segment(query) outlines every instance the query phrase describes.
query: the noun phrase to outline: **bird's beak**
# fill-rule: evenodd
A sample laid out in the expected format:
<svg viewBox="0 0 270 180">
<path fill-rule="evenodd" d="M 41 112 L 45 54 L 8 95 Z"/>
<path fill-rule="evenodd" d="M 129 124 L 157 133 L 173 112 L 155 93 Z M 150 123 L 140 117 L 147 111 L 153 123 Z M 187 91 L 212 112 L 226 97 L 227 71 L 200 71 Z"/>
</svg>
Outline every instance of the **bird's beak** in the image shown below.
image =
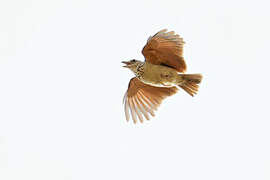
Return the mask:
<svg viewBox="0 0 270 180">
<path fill-rule="evenodd" d="M 122 63 L 127 64 L 122 67 L 126 67 L 126 68 L 130 66 L 128 65 L 132 64 L 128 61 L 122 61 Z"/>
</svg>

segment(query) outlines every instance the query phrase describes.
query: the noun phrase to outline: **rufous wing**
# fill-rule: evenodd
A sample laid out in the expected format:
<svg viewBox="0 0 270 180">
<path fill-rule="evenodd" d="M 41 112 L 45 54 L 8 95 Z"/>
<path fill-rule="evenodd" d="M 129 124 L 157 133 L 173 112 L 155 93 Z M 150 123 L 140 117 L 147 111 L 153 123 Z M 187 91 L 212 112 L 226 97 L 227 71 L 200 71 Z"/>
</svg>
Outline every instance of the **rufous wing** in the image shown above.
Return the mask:
<svg viewBox="0 0 270 180">
<path fill-rule="evenodd" d="M 137 123 L 137 119 L 139 119 L 141 123 L 142 121 L 143 123 L 144 118 L 148 120 L 150 119 L 150 115 L 152 116 L 156 115 L 154 113 L 157 109 L 161 103 L 163 99 L 176 93 L 179 90 L 175 87 L 168 88 L 162 87 L 156 87 L 145 84 L 135 77 L 130 80 L 130 81 L 127 92 L 126 93 L 123 100 L 125 108 L 125 110 L 126 120 L 129 121 L 131 115 L 134 123 Z"/>
<path fill-rule="evenodd" d="M 175 69 L 179 72 L 185 72 L 186 70 L 186 64 L 183 57 L 183 46 L 185 42 L 183 40 L 180 36 L 173 31 L 169 32 L 168 33 L 166 29 L 160 31 L 153 36 L 149 38 L 147 42 L 142 51 L 142 53 L 144 56 L 146 61 L 151 62 L 149 63 L 160 65 L 165 65 L 171 67 Z"/>
</svg>

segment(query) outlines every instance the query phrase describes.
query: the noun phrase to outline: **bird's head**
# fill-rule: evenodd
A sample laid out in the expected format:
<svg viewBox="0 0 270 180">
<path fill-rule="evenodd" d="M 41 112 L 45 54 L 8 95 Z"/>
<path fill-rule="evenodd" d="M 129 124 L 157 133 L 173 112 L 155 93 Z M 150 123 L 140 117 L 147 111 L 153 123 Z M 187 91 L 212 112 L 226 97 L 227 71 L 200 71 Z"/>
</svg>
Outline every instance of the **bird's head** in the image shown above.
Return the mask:
<svg viewBox="0 0 270 180">
<path fill-rule="evenodd" d="M 122 61 L 122 63 L 126 64 L 122 67 L 130 68 L 129 69 L 134 72 L 137 70 L 137 66 L 142 63 L 144 63 L 138 60 L 133 59 L 129 61 Z"/>
</svg>

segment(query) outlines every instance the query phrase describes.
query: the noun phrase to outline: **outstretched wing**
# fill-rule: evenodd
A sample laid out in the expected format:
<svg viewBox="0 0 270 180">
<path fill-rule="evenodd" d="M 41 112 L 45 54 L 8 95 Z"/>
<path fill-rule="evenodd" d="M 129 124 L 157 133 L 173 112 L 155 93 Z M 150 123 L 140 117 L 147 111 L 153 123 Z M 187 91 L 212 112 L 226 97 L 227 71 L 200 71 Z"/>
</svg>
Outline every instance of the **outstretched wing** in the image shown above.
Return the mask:
<svg viewBox="0 0 270 180">
<path fill-rule="evenodd" d="M 148 120 L 150 119 L 149 114 L 154 117 L 154 111 L 157 110 L 163 99 L 176 93 L 179 90 L 175 87 L 168 88 L 162 87 L 156 87 L 145 84 L 135 77 L 130 80 L 130 81 L 128 89 L 124 97 L 124 101 L 126 120 L 129 121 L 130 117 L 130 113 L 131 115 L 134 123 L 137 123 L 137 117 L 139 118 L 140 122 L 143 122 L 143 116 Z"/>
<path fill-rule="evenodd" d="M 153 37 L 149 37 L 148 41 L 147 42 L 142 51 L 142 53 L 144 56 L 146 61 L 147 61 L 153 64 L 164 65 L 171 67 L 175 69 L 179 72 L 185 72 L 186 70 L 186 65 L 183 56 L 183 46 L 185 42 L 183 40 L 180 36 L 173 31 L 169 32 L 168 33 L 166 29 L 164 29 L 155 34 Z"/>
</svg>

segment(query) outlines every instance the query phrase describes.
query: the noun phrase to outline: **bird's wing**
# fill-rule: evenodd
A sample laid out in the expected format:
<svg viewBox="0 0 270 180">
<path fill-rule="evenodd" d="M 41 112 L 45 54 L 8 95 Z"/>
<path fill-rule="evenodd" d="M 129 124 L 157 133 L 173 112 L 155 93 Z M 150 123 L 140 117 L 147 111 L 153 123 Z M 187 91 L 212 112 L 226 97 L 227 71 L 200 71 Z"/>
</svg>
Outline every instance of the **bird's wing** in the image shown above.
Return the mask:
<svg viewBox="0 0 270 180">
<path fill-rule="evenodd" d="M 169 32 L 168 33 L 166 29 L 160 31 L 153 36 L 152 37 L 150 36 L 147 42 L 142 51 L 142 53 L 144 56 L 146 61 L 147 61 L 153 64 L 164 65 L 171 67 L 175 69 L 179 72 L 185 72 L 186 70 L 186 65 L 183 56 L 183 46 L 185 42 L 183 40 L 180 36 L 173 31 Z"/>
<path fill-rule="evenodd" d="M 130 117 L 130 113 L 135 124 L 137 121 L 137 117 L 139 118 L 140 122 L 143 122 L 143 116 L 148 120 L 150 119 L 149 114 L 153 116 L 154 116 L 154 112 L 158 107 L 161 103 L 163 99 L 176 93 L 178 89 L 175 87 L 168 88 L 162 87 L 156 87 L 145 84 L 135 77 L 130 80 L 130 81 L 127 92 L 126 93 L 123 100 L 125 108 L 125 110 L 126 120 L 129 121 Z"/>
</svg>

